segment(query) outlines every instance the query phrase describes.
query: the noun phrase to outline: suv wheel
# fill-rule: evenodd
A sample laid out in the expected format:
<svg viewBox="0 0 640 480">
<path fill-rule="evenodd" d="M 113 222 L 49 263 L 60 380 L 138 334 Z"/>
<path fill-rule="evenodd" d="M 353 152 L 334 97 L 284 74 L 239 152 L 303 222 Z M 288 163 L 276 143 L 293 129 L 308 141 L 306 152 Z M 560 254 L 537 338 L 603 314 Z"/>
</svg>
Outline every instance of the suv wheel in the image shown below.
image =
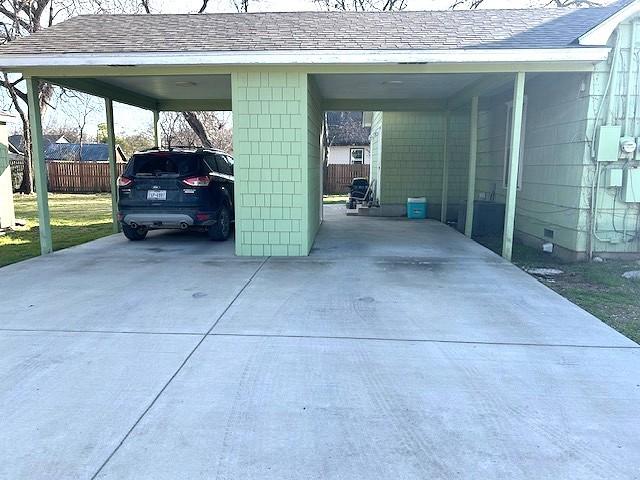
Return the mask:
<svg viewBox="0 0 640 480">
<path fill-rule="evenodd" d="M 148 229 L 141 227 L 135 229 L 128 225 L 124 224 L 122 226 L 123 233 L 128 240 L 135 241 L 141 241 L 145 239 L 148 233 Z"/>
<path fill-rule="evenodd" d="M 220 209 L 217 220 L 215 224 L 209 227 L 208 232 L 209 238 L 216 241 L 224 241 L 228 239 L 230 235 L 231 231 L 231 214 L 229 208 L 225 206 Z"/>
</svg>

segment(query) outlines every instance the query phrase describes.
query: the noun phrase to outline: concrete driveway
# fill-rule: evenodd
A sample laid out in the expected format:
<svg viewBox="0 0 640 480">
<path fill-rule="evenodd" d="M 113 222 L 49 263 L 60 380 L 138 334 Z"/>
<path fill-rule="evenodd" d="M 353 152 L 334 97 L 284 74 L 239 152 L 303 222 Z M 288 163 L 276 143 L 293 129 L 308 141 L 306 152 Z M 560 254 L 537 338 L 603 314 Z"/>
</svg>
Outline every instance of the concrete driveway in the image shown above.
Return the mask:
<svg viewBox="0 0 640 480">
<path fill-rule="evenodd" d="M 233 258 L 233 243 L 215 244 L 198 235 L 156 234 L 139 244 L 115 236 L 0 270 L 0 478 L 15 479 L 405 479 L 640 479 L 640 347 L 490 252 L 438 222 L 346 217 L 340 207 L 330 207 L 310 258 Z"/>
</svg>

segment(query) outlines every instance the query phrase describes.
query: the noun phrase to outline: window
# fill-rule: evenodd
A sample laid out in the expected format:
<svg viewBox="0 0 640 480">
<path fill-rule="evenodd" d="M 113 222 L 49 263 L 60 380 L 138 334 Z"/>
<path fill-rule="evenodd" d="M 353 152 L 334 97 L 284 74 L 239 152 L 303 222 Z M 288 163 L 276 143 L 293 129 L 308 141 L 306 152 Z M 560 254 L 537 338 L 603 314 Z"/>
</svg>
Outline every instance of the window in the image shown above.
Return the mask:
<svg viewBox="0 0 640 480">
<path fill-rule="evenodd" d="M 218 166 L 218 170 L 221 174 L 228 175 L 232 175 L 233 173 L 232 168 L 228 161 L 226 156 L 220 155 L 216 155 L 216 158 Z"/>
<path fill-rule="evenodd" d="M 350 151 L 350 163 L 353 164 L 363 164 L 364 162 L 364 149 L 362 148 L 352 148 Z"/>
<path fill-rule="evenodd" d="M 126 174 L 136 176 L 174 176 L 196 175 L 203 172 L 203 167 L 201 161 L 201 155 L 191 154 L 177 154 L 170 152 L 155 152 L 153 153 L 142 153 L 134 155 L 129 163 Z"/>
<path fill-rule="evenodd" d="M 234 161 L 233 157 L 229 156 L 224 157 L 227 159 L 231 172 L 231 173 L 229 174 L 234 175 Z"/>
<path fill-rule="evenodd" d="M 507 188 L 511 155 L 510 147 L 511 143 L 513 102 L 507 102 L 507 113 L 505 135 L 505 149 L 503 173 L 503 187 Z M 527 115 L 527 98 L 525 97 L 524 102 L 522 118 L 521 138 L 517 186 L 519 190 L 522 188 L 522 179 L 525 148 L 526 117 Z"/>
</svg>

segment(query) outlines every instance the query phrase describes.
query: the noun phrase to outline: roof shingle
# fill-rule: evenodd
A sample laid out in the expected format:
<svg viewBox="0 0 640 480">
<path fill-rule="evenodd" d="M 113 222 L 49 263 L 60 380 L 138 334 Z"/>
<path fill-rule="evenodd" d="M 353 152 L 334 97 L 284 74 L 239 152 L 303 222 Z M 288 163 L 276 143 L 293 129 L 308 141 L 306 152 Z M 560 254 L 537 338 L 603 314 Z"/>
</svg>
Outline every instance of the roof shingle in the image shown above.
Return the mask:
<svg viewBox="0 0 640 480">
<path fill-rule="evenodd" d="M 146 15 L 93 15 L 76 17 L 30 36 L 15 41 L 0 48 L 0 55 L 22 54 L 119 53 L 194 52 L 313 50 L 410 50 L 538 48 L 559 48 L 573 45 L 577 38 L 610 16 L 620 5 L 601 8 L 445 11 L 363 12 L 304 12 L 236 14 Z"/>
</svg>

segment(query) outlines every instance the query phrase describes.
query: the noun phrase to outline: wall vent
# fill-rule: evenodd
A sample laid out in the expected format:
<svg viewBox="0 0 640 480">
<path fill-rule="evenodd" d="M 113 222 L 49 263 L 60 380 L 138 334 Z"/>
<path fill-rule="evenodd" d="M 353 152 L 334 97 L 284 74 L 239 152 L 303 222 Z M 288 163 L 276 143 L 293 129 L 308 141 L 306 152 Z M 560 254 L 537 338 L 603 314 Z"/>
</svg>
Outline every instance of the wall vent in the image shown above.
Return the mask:
<svg viewBox="0 0 640 480">
<path fill-rule="evenodd" d="M 544 237 L 551 239 L 555 238 L 554 237 L 554 231 L 550 229 L 546 229 L 545 227 L 544 232 Z"/>
</svg>

